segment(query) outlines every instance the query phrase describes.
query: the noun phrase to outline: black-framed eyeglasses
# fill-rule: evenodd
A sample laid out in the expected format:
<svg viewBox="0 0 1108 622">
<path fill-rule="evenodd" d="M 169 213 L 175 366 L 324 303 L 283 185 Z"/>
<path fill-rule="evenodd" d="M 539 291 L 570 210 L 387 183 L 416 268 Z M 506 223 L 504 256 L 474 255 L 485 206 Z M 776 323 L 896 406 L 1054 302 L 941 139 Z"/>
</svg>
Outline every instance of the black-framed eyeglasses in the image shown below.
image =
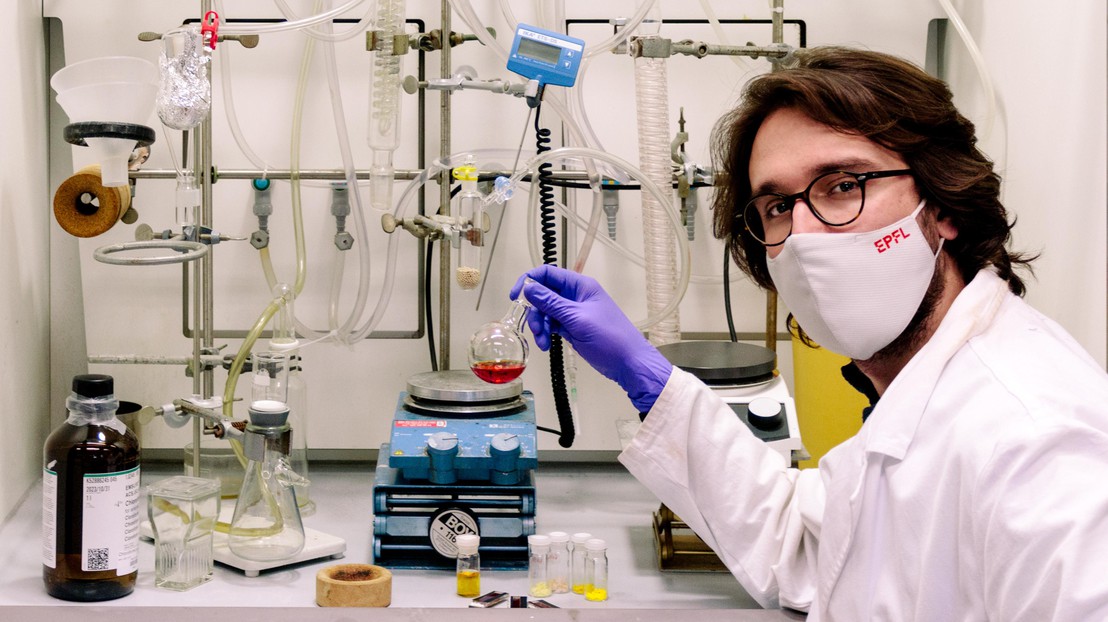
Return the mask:
<svg viewBox="0 0 1108 622">
<path fill-rule="evenodd" d="M 875 179 L 913 174 L 910 168 L 859 173 L 843 171 L 834 171 L 822 174 L 814 179 L 803 192 L 790 195 L 778 193 L 764 193 L 751 198 L 742 212 L 744 227 L 757 240 L 768 247 L 782 244 L 792 233 L 792 211 L 799 198 L 820 221 L 830 226 L 845 226 L 855 221 L 861 214 L 864 207 L 866 182 Z"/>
</svg>

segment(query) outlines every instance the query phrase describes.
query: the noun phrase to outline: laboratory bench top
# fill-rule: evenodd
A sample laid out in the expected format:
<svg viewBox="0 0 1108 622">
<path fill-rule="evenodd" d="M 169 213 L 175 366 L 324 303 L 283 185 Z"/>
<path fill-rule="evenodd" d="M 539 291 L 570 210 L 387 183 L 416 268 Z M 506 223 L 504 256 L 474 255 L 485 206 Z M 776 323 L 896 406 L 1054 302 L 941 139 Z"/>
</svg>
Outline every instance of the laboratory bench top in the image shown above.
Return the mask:
<svg viewBox="0 0 1108 622">
<path fill-rule="evenodd" d="M 545 599 L 561 609 L 507 609 L 507 603 L 492 609 L 468 609 L 470 599 L 457 596 L 453 570 L 392 569 L 392 606 L 387 609 L 319 608 L 315 603 L 315 575 L 320 568 L 337 563 L 369 563 L 372 544 L 372 464 L 311 464 L 311 495 L 317 510 L 304 519 L 305 526 L 346 540 L 345 556 L 339 561 L 327 558 L 263 572 L 248 578 L 242 571 L 217 563 L 212 581 L 182 593 L 154 587 L 154 552 L 152 542 L 140 541 L 138 582 L 134 593 L 118 600 L 95 603 L 70 603 L 47 596 L 41 578 L 41 484 L 36 484 L 0 531 L 0 620 L 93 621 L 123 614 L 144 619 L 193 621 L 230 617 L 238 622 L 297 620 L 416 620 L 529 619 L 598 621 L 617 620 L 672 620 L 690 610 L 701 610 L 713 620 L 756 621 L 803 620 L 803 613 L 761 609 L 728 572 L 683 573 L 658 571 L 651 519 L 659 501 L 617 463 L 542 463 L 536 472 L 537 533 L 586 531 L 607 540 L 610 570 L 608 602 L 589 602 L 575 594 L 556 594 Z M 528 592 L 527 571 L 482 570 L 482 592 L 497 590 L 521 596 Z M 143 466 L 142 486 L 179 472 L 179 465 L 157 464 Z"/>
</svg>

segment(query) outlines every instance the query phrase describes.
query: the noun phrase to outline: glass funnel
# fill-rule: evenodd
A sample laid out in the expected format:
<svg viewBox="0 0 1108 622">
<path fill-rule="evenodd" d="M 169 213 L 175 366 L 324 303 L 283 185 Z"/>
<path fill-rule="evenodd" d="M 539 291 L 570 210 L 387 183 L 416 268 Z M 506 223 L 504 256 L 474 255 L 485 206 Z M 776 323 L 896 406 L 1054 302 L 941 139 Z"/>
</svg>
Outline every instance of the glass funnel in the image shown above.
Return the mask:
<svg viewBox="0 0 1108 622">
<path fill-rule="evenodd" d="M 510 382 L 520 376 L 525 369 L 528 356 L 528 345 L 523 335 L 523 326 L 530 306 L 521 294 L 512 304 L 508 312 L 501 320 L 488 323 L 479 328 L 471 337 L 469 349 L 469 361 L 472 371 L 485 382 L 499 384 Z"/>
</svg>

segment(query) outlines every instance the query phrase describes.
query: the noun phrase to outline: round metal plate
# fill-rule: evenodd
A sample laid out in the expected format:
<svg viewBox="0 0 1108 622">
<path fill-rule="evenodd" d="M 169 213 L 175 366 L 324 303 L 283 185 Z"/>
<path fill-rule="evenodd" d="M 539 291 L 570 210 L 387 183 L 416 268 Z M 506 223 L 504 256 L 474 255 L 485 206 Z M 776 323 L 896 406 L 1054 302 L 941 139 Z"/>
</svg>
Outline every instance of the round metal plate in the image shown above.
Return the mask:
<svg viewBox="0 0 1108 622">
<path fill-rule="evenodd" d="M 425 400 L 408 395 L 404 399 L 405 408 L 410 411 L 425 415 L 447 418 L 476 418 L 509 414 L 526 406 L 521 398 L 487 402 L 447 402 L 432 400 Z"/>
<path fill-rule="evenodd" d="M 772 375 L 776 365 L 775 353 L 764 347 L 750 344 L 722 341 L 686 341 L 663 345 L 657 349 L 674 365 L 696 376 L 707 384 L 750 385 L 772 380 Z"/>
<path fill-rule="evenodd" d="M 468 403 L 512 400 L 522 395 L 522 383 L 519 379 L 503 384 L 493 384 L 482 381 L 469 370 L 448 370 L 450 371 L 424 372 L 410 377 L 407 383 L 407 391 L 412 397 L 440 402 Z"/>
</svg>

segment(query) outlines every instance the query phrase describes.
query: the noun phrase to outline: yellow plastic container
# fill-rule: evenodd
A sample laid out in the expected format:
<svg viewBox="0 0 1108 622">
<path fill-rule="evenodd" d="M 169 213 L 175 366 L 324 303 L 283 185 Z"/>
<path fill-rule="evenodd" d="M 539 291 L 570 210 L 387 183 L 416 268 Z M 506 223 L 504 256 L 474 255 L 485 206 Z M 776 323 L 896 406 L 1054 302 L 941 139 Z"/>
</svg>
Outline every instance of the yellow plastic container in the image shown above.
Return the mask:
<svg viewBox="0 0 1108 622">
<path fill-rule="evenodd" d="M 819 459 L 831 449 L 857 433 L 862 424 L 862 410 L 869 404 L 867 399 L 844 380 L 839 370 L 850 361 L 847 357 L 833 353 L 823 348 L 810 348 L 794 337 L 792 341 L 794 370 L 794 396 L 802 441 L 812 459 L 799 462 L 800 468 L 810 468 L 818 466 Z"/>
</svg>

